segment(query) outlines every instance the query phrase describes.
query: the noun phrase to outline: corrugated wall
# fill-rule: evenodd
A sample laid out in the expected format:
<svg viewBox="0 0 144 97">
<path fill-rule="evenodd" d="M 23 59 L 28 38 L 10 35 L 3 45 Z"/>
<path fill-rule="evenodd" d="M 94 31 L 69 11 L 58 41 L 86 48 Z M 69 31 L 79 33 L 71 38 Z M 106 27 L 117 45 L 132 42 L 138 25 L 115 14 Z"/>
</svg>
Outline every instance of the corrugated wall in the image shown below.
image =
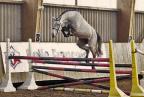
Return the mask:
<svg viewBox="0 0 144 97">
<path fill-rule="evenodd" d="M 141 42 L 144 37 L 144 13 L 140 12 L 136 12 L 135 19 L 135 33 L 132 34 L 134 39 L 135 39 L 136 42 Z"/>
<path fill-rule="evenodd" d="M 13 41 L 20 41 L 21 39 L 21 5 L 17 4 L 16 4 L 0 3 L 0 41 L 6 41 L 7 38 L 10 38 L 12 42 Z"/>
<path fill-rule="evenodd" d="M 64 38 L 62 34 L 60 34 L 54 39 L 53 40 L 51 36 L 52 28 L 52 17 L 56 17 L 60 15 L 64 10 L 73 9 L 78 10 L 88 22 L 91 25 L 95 28 L 97 32 L 101 35 L 104 42 L 106 42 L 111 39 L 114 39 L 112 40 L 116 41 L 117 25 L 117 11 L 115 10 L 105 10 L 85 8 L 79 7 L 75 8 L 73 7 L 69 7 L 57 6 L 45 5 L 45 7 L 43 19 L 43 26 L 42 37 L 42 41 L 55 42 L 74 42 L 76 41 L 76 37 Z"/>
<path fill-rule="evenodd" d="M 84 17 L 88 22 L 90 24 L 91 24 L 102 37 L 103 41 L 106 42 L 112 39 L 115 41 L 116 41 L 117 37 L 116 32 L 117 34 L 117 10 L 108 10 L 82 7 L 77 7 L 75 8 L 71 6 L 50 5 L 49 5 L 45 5 L 45 6 L 43 18 L 43 24 L 42 37 L 42 41 L 51 42 L 74 42 L 76 41 L 76 37 L 64 38 L 62 34 L 59 34 L 56 39 L 52 39 L 51 35 L 52 29 L 52 23 L 51 18 L 59 15 L 65 10 L 71 9 L 75 9 L 79 11 Z M 22 3 L 17 4 L 13 3 L 0 3 L 0 41 L 6 41 L 6 38 L 10 37 L 11 41 L 21 41 L 21 5 Z M 136 41 L 137 42 L 141 42 L 144 37 L 144 13 L 142 12 L 136 12 L 135 21 L 136 28 L 135 29 L 135 33 L 133 33 L 133 36 Z"/>
</svg>

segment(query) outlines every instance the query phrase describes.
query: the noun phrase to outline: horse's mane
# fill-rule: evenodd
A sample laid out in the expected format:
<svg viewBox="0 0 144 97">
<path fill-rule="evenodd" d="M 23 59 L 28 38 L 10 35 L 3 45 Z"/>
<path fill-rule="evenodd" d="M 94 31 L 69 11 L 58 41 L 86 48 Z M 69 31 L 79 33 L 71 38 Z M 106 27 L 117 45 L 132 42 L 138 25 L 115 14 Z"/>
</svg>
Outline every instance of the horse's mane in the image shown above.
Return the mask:
<svg viewBox="0 0 144 97">
<path fill-rule="evenodd" d="M 62 15 L 70 11 L 78 11 L 74 9 L 69 9 L 71 10 L 66 10 L 61 13 L 57 18 L 59 21 L 61 19 Z"/>
</svg>

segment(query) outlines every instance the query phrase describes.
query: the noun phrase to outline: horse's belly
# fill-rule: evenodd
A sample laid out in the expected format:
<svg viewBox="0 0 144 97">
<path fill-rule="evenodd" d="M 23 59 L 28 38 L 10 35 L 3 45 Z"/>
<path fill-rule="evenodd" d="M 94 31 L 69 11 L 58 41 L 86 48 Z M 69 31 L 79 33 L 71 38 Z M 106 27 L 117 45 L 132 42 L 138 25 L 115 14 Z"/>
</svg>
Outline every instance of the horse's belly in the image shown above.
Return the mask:
<svg viewBox="0 0 144 97">
<path fill-rule="evenodd" d="M 82 32 L 76 32 L 75 31 L 74 36 L 76 36 L 80 38 L 89 38 L 90 37 L 90 33 Z"/>
</svg>

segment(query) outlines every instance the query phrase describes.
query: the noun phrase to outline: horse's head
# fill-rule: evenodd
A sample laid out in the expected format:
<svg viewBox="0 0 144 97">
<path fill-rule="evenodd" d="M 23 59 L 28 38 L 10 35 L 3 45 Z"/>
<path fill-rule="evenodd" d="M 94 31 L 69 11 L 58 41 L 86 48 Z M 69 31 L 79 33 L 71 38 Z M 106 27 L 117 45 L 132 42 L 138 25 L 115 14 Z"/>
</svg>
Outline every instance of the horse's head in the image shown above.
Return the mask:
<svg viewBox="0 0 144 97">
<path fill-rule="evenodd" d="M 52 21 L 52 36 L 53 38 L 57 35 L 60 30 L 61 24 L 59 19 L 58 18 L 54 18 L 53 16 Z"/>
</svg>

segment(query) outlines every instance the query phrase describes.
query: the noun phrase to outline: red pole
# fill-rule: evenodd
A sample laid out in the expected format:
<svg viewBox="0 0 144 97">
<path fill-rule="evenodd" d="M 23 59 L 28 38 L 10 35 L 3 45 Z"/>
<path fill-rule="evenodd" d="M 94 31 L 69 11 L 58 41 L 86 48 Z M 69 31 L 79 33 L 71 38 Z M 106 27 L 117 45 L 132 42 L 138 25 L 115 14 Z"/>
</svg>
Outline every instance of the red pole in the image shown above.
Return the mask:
<svg viewBox="0 0 144 97">
<path fill-rule="evenodd" d="M 48 66 L 50 67 L 42 66 L 32 66 L 32 68 L 41 69 L 53 70 L 64 71 L 69 71 L 82 72 L 86 72 L 99 73 L 109 73 L 109 70 L 103 70 L 89 69 L 82 69 L 68 68 L 54 67 L 52 67 Z M 131 74 L 131 70 L 127 71 L 121 70 L 116 70 L 116 73 L 119 74 Z"/>
<path fill-rule="evenodd" d="M 105 63 L 82 63 L 78 61 L 61 61 L 47 60 L 33 60 L 33 63 L 39 63 L 48 64 L 52 64 L 65 65 L 69 65 L 82 66 L 91 66 L 104 67 L 109 67 L 109 64 Z M 126 67 L 124 68 L 128 67 L 131 67 L 131 65 L 128 65 L 122 64 L 120 65 L 116 65 L 116 67 Z"/>
<path fill-rule="evenodd" d="M 71 58 L 57 57 L 39 57 L 25 56 L 9 56 L 9 59 L 20 59 L 33 60 L 53 60 L 66 61 L 91 61 L 104 62 L 109 62 L 109 58 Z"/>
</svg>

